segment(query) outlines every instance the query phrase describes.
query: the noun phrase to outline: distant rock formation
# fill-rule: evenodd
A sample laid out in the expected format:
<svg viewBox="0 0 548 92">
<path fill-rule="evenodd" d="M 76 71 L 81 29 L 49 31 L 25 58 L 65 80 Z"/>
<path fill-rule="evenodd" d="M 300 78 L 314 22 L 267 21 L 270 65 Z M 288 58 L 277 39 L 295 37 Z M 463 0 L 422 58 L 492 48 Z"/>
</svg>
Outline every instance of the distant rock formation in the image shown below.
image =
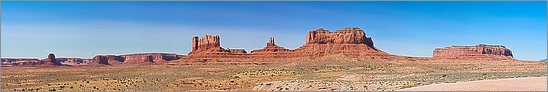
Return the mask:
<svg viewBox="0 0 548 92">
<path fill-rule="evenodd" d="M 457 59 L 471 59 L 486 58 L 507 59 L 512 59 L 513 57 L 512 52 L 504 46 L 500 45 L 492 45 L 478 44 L 480 45 L 470 46 L 454 46 L 442 48 L 436 48 L 433 53 L 433 58 Z"/>
<path fill-rule="evenodd" d="M 339 30 L 335 32 L 330 32 L 322 28 L 318 29 L 313 31 L 308 32 L 306 42 L 306 44 L 294 50 L 296 53 L 314 55 L 313 57 L 323 56 L 333 54 L 344 54 L 350 56 L 358 57 L 362 58 L 364 57 L 372 59 L 382 59 L 380 58 L 389 59 L 393 59 L 395 55 L 391 55 L 380 50 L 374 47 L 372 39 L 370 37 L 366 37 L 365 33 L 362 29 L 358 28 L 346 28 Z"/>
<path fill-rule="evenodd" d="M 130 54 L 117 56 L 115 55 L 98 55 L 93 58 L 93 64 L 96 65 L 110 65 L 129 64 L 161 64 L 166 62 L 167 61 L 176 60 L 183 56 L 180 55 L 164 53 L 140 53 L 138 54 Z"/>
<path fill-rule="evenodd" d="M 371 38 L 365 36 L 365 32 L 359 28 L 347 28 L 339 30 L 335 32 L 330 32 L 327 30 L 321 28 L 310 32 L 306 35 L 306 44 L 294 50 L 287 49 L 281 46 L 276 45 L 274 37 L 271 37 L 264 48 L 256 50 L 252 50 L 251 53 L 245 53 L 243 49 L 225 49 L 220 47 L 219 36 L 205 35 L 201 40 L 197 37 L 193 37 L 192 44 L 192 51 L 184 58 L 181 60 L 190 61 L 267 61 L 304 60 L 313 59 L 327 55 L 342 54 L 357 58 L 378 59 L 388 59 L 409 58 L 407 57 L 398 57 L 398 56 L 389 54 L 377 49 L 373 46 L 373 42 Z"/>
<path fill-rule="evenodd" d="M 43 61 L 38 59 L 24 58 L 2 58 L 2 63 L 1 63 L 3 67 L 16 66 L 31 66 L 40 65 L 44 63 Z"/>
<path fill-rule="evenodd" d="M 61 63 L 67 60 L 66 58 L 56 58 L 54 54 L 51 53 L 50 55 L 49 53 L 46 59 L 39 60 L 41 59 L 36 59 L 20 58 L 16 59 L 8 58 L 2 58 L 2 66 L 62 66 L 66 64 Z"/>
<path fill-rule="evenodd" d="M 292 52 L 292 50 L 287 49 L 283 47 L 279 46 L 275 44 L 274 37 L 270 37 L 270 38 L 267 44 L 265 45 L 267 46 L 262 49 L 256 50 L 251 51 L 252 54 L 269 53 L 282 52 Z"/>
<path fill-rule="evenodd" d="M 200 40 L 197 36 L 193 37 L 192 42 L 192 50 L 190 54 L 189 52 L 189 55 L 192 54 L 205 52 L 203 53 L 227 53 L 231 52 L 227 50 L 220 47 L 220 37 L 217 35 L 213 36 L 211 35 L 206 35 L 201 39 Z"/>
<path fill-rule="evenodd" d="M 339 30 L 335 32 L 331 32 L 322 28 L 316 29 L 318 30 L 308 32 L 307 36 L 306 37 L 306 44 L 365 44 L 371 47 L 372 48 L 374 48 L 373 43 L 371 38 L 367 37 L 365 33 L 362 29 L 358 28 L 346 28 Z"/>
<path fill-rule="evenodd" d="M 98 56 L 94 56 L 93 59 L 92 65 L 112 65 L 107 61 L 109 61 L 107 57 L 108 56 L 96 55 Z"/>
<path fill-rule="evenodd" d="M 92 59 L 76 58 L 56 58 L 56 62 L 57 61 L 63 64 L 64 65 L 87 65 L 87 64 L 92 62 Z"/>
<path fill-rule="evenodd" d="M 59 66 L 63 65 L 61 62 L 57 61 L 54 54 L 50 53 L 47 58 L 43 60 L 44 64 L 47 65 Z"/>
</svg>

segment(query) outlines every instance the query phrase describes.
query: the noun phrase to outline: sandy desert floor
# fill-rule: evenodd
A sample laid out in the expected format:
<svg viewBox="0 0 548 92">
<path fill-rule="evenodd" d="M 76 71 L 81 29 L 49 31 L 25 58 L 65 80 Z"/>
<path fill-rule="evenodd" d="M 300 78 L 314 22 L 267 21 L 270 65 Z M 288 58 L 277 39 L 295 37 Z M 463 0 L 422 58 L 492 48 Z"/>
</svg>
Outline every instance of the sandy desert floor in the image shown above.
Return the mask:
<svg viewBox="0 0 548 92">
<path fill-rule="evenodd" d="M 494 61 L 401 61 L 350 60 L 338 61 L 334 60 L 316 61 L 278 62 L 235 63 L 229 62 L 207 63 L 199 63 L 176 65 L 151 65 L 141 66 L 131 65 L 96 67 L 52 67 L 48 68 L 24 67 L 2 67 L 2 91 L 9 91 L 85 91 L 168 91 L 191 90 L 251 90 L 274 91 L 301 91 L 305 90 L 350 91 L 354 90 L 359 91 L 391 91 L 433 84 L 465 82 L 471 81 L 528 77 L 546 77 L 546 63 L 536 62 Z"/>
<path fill-rule="evenodd" d="M 525 78 L 513 78 L 507 79 L 485 80 L 468 82 L 452 83 L 446 83 L 429 85 L 417 87 L 410 88 L 399 90 L 400 91 L 547 91 L 547 77 L 529 77 Z"/>
</svg>

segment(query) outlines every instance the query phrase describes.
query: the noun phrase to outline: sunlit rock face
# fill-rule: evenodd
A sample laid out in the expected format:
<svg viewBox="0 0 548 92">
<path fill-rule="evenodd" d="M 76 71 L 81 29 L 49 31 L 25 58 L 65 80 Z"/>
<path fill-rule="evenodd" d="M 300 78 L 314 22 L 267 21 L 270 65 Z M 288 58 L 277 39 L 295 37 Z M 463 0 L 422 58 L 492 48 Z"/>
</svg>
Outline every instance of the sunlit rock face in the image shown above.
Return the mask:
<svg viewBox="0 0 548 92">
<path fill-rule="evenodd" d="M 492 45 L 478 44 L 480 45 L 470 46 L 454 46 L 442 48 L 436 48 L 433 53 L 433 58 L 437 58 L 454 59 L 460 58 L 464 59 L 465 58 L 469 59 L 488 58 L 508 59 L 512 59 L 513 57 L 512 52 L 504 46 L 500 45 Z"/>
<path fill-rule="evenodd" d="M 372 39 L 366 36 L 365 32 L 359 28 L 346 28 L 331 32 L 321 28 L 309 32 L 306 36 L 306 43 L 300 47 L 294 50 L 287 49 L 276 44 L 273 36 L 267 42 L 265 47 L 261 49 L 251 51 L 251 53 L 244 53 L 245 50 L 223 49 L 225 48 L 220 47 L 219 36 L 206 35 L 200 39 L 198 36 L 192 38 L 192 50 L 187 57 L 183 58 L 183 60 L 190 61 L 195 60 L 202 61 L 206 60 L 223 61 L 266 61 L 275 60 L 279 61 L 290 60 L 309 60 L 328 55 L 341 54 L 347 56 L 359 58 L 380 59 L 392 59 L 397 58 L 397 56 L 386 53 L 374 47 Z"/>
</svg>

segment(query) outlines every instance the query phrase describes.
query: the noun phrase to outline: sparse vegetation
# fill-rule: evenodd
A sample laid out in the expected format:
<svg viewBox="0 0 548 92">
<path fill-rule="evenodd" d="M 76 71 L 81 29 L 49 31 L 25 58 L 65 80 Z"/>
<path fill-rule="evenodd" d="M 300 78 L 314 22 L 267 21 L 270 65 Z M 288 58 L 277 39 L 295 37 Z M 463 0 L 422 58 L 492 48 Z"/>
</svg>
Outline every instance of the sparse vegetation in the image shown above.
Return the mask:
<svg viewBox="0 0 548 92">
<path fill-rule="evenodd" d="M 365 91 L 367 90 L 388 91 L 418 86 L 440 83 L 450 83 L 466 81 L 506 78 L 527 77 L 546 76 L 546 63 L 536 62 L 509 62 L 487 61 L 461 61 L 457 62 L 447 61 L 398 61 L 394 62 L 380 61 L 368 61 L 350 60 L 348 61 L 317 61 L 295 62 L 281 62 L 262 64 L 258 65 L 254 64 L 224 64 L 220 63 L 175 65 L 122 66 L 92 67 L 59 67 L 41 68 L 7 67 L 2 67 L 2 91 L 9 91 L 121 91 L 160 91 L 195 90 L 361 90 Z"/>
</svg>

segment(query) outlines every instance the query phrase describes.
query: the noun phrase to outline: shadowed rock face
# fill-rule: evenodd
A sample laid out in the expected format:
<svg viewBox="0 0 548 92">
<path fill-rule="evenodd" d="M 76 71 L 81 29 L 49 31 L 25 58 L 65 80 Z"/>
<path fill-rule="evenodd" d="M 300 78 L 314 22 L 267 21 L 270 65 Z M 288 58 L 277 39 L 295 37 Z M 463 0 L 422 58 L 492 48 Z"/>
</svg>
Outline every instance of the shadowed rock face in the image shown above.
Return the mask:
<svg viewBox="0 0 548 92">
<path fill-rule="evenodd" d="M 107 57 L 108 56 L 104 56 L 98 55 L 94 57 L 93 60 L 92 64 L 97 65 L 112 65 L 107 61 L 109 61 Z"/>
<path fill-rule="evenodd" d="M 478 44 L 480 45 L 470 46 L 454 46 L 442 48 L 438 48 L 434 50 L 433 54 L 433 58 L 497 58 L 508 59 L 512 59 L 513 56 L 511 51 L 504 46 L 500 45 L 492 45 Z"/>
<path fill-rule="evenodd" d="M 54 54 L 49 54 L 47 58 L 43 60 L 45 65 L 48 65 L 59 66 L 63 65 L 61 62 L 57 61 Z"/>
</svg>

